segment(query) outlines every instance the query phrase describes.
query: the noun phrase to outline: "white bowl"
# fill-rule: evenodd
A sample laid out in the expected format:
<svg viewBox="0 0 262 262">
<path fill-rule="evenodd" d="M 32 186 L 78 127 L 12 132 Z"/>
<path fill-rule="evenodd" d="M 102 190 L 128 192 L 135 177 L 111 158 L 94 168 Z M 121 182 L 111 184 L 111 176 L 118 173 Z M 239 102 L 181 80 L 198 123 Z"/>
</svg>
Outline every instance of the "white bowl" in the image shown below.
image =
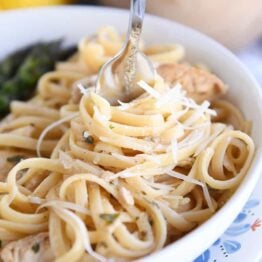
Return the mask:
<svg viewBox="0 0 262 262">
<path fill-rule="evenodd" d="M 213 217 L 193 231 L 174 243 L 166 247 L 162 250 L 143 259 L 143 261 L 179 261 L 191 261 L 211 245 L 225 230 L 230 224 L 241 209 L 251 193 L 258 180 L 262 167 L 262 135 L 260 135 L 262 128 L 262 97 L 260 88 L 248 71 L 238 60 L 232 53 L 211 39 L 189 28 L 167 20 L 152 16 L 146 16 L 143 32 L 143 38 L 149 43 L 156 42 L 160 43 L 177 42 L 182 44 L 186 48 L 188 60 L 194 62 L 201 62 L 207 65 L 226 83 L 230 86 L 228 97 L 231 101 L 241 109 L 247 119 L 250 119 L 253 123 L 253 127 L 252 136 L 256 145 L 256 153 L 251 167 L 247 175 L 236 192 L 223 208 L 216 213 Z M 98 28 L 104 25 L 113 25 L 121 31 L 125 33 L 127 27 L 128 19 L 128 13 L 123 10 L 109 8 L 91 7 L 50 7 L 52 8 L 31 9 L 18 11 L 4 12 L 0 14 L 0 34 L 1 38 L 0 47 L 0 58 L 15 49 L 38 40 L 42 40 L 55 39 L 59 37 L 64 37 L 68 43 L 75 43 L 84 36 L 92 34 Z"/>
</svg>

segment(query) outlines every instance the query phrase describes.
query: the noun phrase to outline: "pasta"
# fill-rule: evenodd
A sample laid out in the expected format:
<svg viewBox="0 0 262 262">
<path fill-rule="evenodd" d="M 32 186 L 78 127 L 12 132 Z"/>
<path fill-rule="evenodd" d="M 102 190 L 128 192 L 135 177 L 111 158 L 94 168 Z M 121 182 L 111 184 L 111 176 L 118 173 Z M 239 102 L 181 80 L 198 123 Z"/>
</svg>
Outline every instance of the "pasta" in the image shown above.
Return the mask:
<svg viewBox="0 0 262 262">
<path fill-rule="evenodd" d="M 224 100 L 217 99 L 219 93 L 225 93 L 226 87 L 222 82 L 206 70 L 193 67 L 183 62 L 184 48 L 178 45 L 161 45 L 144 48 L 144 52 L 151 58 L 157 68 L 170 63 L 174 63 L 178 80 L 161 78 L 161 68 L 156 75 L 155 84 L 152 86 L 141 80 L 138 84 L 145 93 L 129 103 L 120 103 L 116 106 L 111 106 L 105 99 L 94 92 L 93 85 L 98 68 L 121 48 L 122 39 L 112 27 L 105 27 L 95 35 L 80 42 L 78 53 L 66 62 L 59 63 L 55 71 L 45 74 L 38 83 L 38 92 L 29 102 L 14 101 L 11 105 L 11 113 L 0 125 L 1 170 L 0 195 L 0 238 L 2 247 L 1 256 L 3 261 L 15 260 L 22 261 L 82 261 L 133 260 L 150 254 L 173 242 L 205 221 L 217 211 L 233 193 L 247 172 L 254 154 L 254 144 L 248 133 L 251 125 L 232 104 Z M 201 81 L 190 80 L 191 75 L 196 79 L 201 71 Z M 197 98 L 197 102 L 188 96 L 186 91 Z M 205 82 L 205 89 L 200 89 Z"/>
</svg>

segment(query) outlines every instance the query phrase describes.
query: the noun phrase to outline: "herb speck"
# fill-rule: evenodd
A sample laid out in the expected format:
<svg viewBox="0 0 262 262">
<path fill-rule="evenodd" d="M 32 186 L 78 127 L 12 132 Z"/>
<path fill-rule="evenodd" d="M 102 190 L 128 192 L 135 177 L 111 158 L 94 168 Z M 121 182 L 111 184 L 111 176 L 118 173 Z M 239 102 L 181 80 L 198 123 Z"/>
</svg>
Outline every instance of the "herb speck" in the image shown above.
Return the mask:
<svg viewBox="0 0 262 262">
<path fill-rule="evenodd" d="M 17 164 L 18 163 L 22 160 L 25 159 L 25 156 L 19 155 L 16 155 L 8 157 L 6 159 L 8 162 Z"/>
<path fill-rule="evenodd" d="M 32 249 L 34 253 L 38 253 L 40 249 L 40 244 L 39 243 L 35 243 L 32 247 Z"/>
<path fill-rule="evenodd" d="M 111 224 L 118 218 L 120 214 L 119 213 L 111 214 L 107 213 L 103 213 L 99 215 L 100 218 L 104 220 L 107 224 Z"/>
</svg>

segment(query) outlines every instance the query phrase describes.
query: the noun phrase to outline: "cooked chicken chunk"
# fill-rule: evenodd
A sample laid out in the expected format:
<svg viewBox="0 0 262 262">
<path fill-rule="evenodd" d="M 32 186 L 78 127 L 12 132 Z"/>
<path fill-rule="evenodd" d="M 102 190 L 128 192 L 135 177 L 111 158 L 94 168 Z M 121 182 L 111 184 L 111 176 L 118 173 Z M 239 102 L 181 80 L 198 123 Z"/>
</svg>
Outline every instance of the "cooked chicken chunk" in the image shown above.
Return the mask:
<svg viewBox="0 0 262 262">
<path fill-rule="evenodd" d="M 183 64 L 161 64 L 157 69 L 158 73 L 168 82 L 173 84 L 179 82 L 182 86 L 187 92 L 188 96 L 192 98 L 197 102 L 201 102 L 205 100 L 211 101 L 215 99 L 219 96 L 226 93 L 227 87 L 219 78 L 212 74 L 202 69 L 197 68 L 189 65 Z"/>
<path fill-rule="evenodd" d="M 45 262 L 54 261 L 54 256 L 49 243 L 48 233 L 39 233 L 39 234 L 32 236 L 27 237 L 20 240 L 11 242 L 4 247 L 0 252 L 0 256 L 3 262 Z"/>
</svg>

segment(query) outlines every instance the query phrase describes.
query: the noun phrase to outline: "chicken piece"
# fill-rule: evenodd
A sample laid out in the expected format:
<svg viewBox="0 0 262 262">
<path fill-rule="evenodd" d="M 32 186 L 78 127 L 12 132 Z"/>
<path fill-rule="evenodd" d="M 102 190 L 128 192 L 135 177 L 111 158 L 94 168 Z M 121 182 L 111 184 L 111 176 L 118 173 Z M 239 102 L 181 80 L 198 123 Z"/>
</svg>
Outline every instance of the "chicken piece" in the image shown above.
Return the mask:
<svg viewBox="0 0 262 262">
<path fill-rule="evenodd" d="M 55 259 L 54 255 L 51 249 L 49 240 L 48 233 L 39 233 L 39 234 L 27 237 L 19 240 L 11 242 L 4 247 L 0 252 L 0 256 L 3 262 L 45 262 L 54 261 Z"/>
<path fill-rule="evenodd" d="M 173 84 L 179 82 L 186 91 L 188 96 L 192 98 L 197 102 L 200 103 L 206 100 L 211 101 L 226 93 L 227 87 L 217 76 L 202 69 L 198 68 L 185 64 L 162 64 L 157 68 L 157 72 L 169 83 Z"/>
</svg>

